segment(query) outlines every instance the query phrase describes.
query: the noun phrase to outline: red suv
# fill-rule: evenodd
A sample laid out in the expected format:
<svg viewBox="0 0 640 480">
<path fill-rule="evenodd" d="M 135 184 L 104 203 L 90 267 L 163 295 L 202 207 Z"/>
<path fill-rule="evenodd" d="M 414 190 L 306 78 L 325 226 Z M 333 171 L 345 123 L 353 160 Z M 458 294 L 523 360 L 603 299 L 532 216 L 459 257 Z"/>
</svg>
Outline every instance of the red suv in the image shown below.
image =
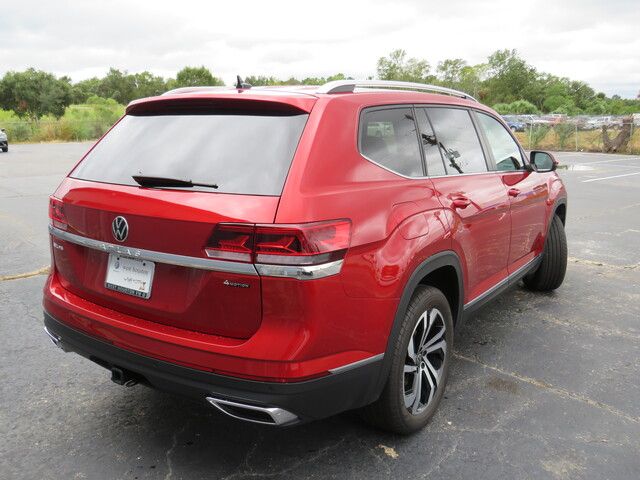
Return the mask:
<svg viewBox="0 0 640 480">
<path fill-rule="evenodd" d="M 532 290 L 553 290 L 563 282 L 567 258 L 565 234 L 566 194 L 551 154 L 536 151 L 527 156 L 499 115 L 462 92 L 422 84 L 346 80 L 315 87 L 255 88 L 187 88 L 130 103 L 123 118 L 85 155 L 49 200 L 52 269 L 44 289 L 45 329 L 56 346 L 78 353 L 109 369 L 115 382 L 126 385 L 141 383 L 207 401 L 229 416 L 260 423 L 288 425 L 362 407 L 365 417 L 383 428 L 406 434 L 425 425 L 442 398 L 451 360 L 454 332 L 474 310 L 521 279 Z"/>
</svg>

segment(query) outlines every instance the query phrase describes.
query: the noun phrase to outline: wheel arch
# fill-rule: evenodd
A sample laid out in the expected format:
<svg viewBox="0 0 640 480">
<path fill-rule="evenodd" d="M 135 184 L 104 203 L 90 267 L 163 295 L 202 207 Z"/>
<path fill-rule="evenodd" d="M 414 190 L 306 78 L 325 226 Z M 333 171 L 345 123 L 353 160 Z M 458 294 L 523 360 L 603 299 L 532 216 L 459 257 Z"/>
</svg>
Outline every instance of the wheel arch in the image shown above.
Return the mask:
<svg viewBox="0 0 640 480">
<path fill-rule="evenodd" d="M 561 198 L 556 201 L 554 206 L 553 215 L 558 215 L 563 225 L 566 225 L 566 218 L 567 202 L 566 198 Z"/>
<path fill-rule="evenodd" d="M 392 359 L 391 353 L 398 338 L 407 308 L 416 289 L 421 285 L 431 285 L 441 289 L 449 301 L 451 307 L 454 325 L 454 329 L 460 328 L 463 321 L 463 307 L 464 293 L 463 272 L 459 257 L 455 252 L 448 250 L 432 255 L 415 268 L 404 287 L 389 334 L 382 367 L 376 390 L 378 396 L 381 393 L 389 373 Z"/>
</svg>

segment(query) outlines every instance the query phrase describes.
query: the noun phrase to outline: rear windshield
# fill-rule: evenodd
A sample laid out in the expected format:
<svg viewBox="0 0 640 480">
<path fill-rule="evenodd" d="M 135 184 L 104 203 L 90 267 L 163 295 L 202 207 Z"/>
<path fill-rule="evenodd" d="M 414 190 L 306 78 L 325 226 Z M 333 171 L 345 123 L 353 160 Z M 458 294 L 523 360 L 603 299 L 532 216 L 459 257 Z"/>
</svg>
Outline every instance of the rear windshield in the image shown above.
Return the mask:
<svg viewBox="0 0 640 480">
<path fill-rule="evenodd" d="M 219 187 L 215 190 L 205 187 L 193 187 L 194 190 L 228 193 L 264 195 L 280 195 L 294 154 L 309 114 L 265 112 L 172 114 L 136 115 L 127 115 L 100 141 L 71 174 L 73 178 L 99 182 L 126 185 L 139 185 L 133 180 L 132 175 L 190 180 L 195 183 L 215 184 Z"/>
</svg>

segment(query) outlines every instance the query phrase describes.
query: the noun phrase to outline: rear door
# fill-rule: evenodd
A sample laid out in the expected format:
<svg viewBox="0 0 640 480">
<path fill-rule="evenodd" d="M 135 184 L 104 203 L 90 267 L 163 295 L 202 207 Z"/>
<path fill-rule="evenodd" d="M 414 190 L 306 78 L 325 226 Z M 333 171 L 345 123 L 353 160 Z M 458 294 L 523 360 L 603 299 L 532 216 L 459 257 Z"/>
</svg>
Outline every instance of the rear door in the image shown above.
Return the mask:
<svg viewBox="0 0 640 480">
<path fill-rule="evenodd" d="M 525 158 L 521 149 L 509 131 L 496 118 L 476 110 L 475 114 L 487 145 L 491 158 L 492 167 L 501 177 L 508 194 L 511 208 L 511 235 L 509 259 L 509 273 L 513 273 L 519 268 L 525 265 L 541 252 L 544 245 L 546 210 L 545 202 L 548 197 L 548 187 L 544 177 L 532 171 L 525 170 L 524 166 Z"/>
<path fill-rule="evenodd" d="M 226 259 L 209 259 L 207 248 L 216 225 L 222 222 L 272 223 L 287 173 L 308 117 L 308 113 L 283 105 L 254 105 L 244 102 L 234 106 L 226 101 L 223 108 L 213 105 L 155 107 L 152 111 L 141 109 L 124 117 L 86 156 L 57 190 L 52 201 L 58 207 L 51 226 L 54 267 L 63 286 L 69 291 L 97 304 L 143 319 L 194 331 L 237 338 L 247 338 L 258 329 L 261 318 L 261 284 L 253 265 L 234 261 L 233 255 Z M 131 177 L 139 175 L 192 181 L 210 186 L 195 187 L 144 188 Z M 240 252 L 247 247 L 235 237 L 233 247 Z"/>
<path fill-rule="evenodd" d="M 509 200 L 500 175 L 490 171 L 471 114 L 467 109 L 434 106 L 417 108 L 422 140 L 438 147 L 441 156 L 428 162 L 428 173 L 444 207 L 451 211 L 454 250 L 462 257 L 462 263 L 465 270 L 465 303 L 471 302 L 507 276 L 510 235 Z"/>
</svg>

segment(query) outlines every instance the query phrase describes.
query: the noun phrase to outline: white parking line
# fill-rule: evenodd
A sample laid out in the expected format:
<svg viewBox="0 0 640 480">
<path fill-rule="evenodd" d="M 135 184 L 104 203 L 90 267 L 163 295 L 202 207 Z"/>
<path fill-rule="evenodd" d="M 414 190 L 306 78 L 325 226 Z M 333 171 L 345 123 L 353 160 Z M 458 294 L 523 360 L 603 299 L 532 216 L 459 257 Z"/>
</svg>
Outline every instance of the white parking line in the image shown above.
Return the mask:
<svg viewBox="0 0 640 480">
<path fill-rule="evenodd" d="M 623 161 L 636 161 L 640 160 L 640 157 L 629 157 L 625 158 L 619 158 L 607 160 L 598 161 L 592 162 L 588 162 L 589 165 L 593 164 L 610 163 L 618 162 Z"/>
<path fill-rule="evenodd" d="M 617 178 L 630 176 L 635 175 L 639 175 L 640 173 L 640 172 L 633 172 L 635 173 L 630 173 L 626 174 L 603 177 L 586 180 L 583 180 L 582 183 L 587 183 L 597 181 L 612 179 Z"/>
</svg>

